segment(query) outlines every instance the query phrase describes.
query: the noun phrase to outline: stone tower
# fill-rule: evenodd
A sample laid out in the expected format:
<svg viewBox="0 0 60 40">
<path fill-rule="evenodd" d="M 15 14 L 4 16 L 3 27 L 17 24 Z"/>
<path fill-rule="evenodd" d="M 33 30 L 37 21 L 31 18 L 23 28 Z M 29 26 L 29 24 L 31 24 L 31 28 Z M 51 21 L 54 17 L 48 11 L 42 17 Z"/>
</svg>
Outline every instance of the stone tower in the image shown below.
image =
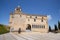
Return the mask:
<svg viewBox="0 0 60 40">
<path fill-rule="evenodd" d="M 15 8 L 15 14 L 21 14 L 21 7 L 19 6 Z"/>
</svg>

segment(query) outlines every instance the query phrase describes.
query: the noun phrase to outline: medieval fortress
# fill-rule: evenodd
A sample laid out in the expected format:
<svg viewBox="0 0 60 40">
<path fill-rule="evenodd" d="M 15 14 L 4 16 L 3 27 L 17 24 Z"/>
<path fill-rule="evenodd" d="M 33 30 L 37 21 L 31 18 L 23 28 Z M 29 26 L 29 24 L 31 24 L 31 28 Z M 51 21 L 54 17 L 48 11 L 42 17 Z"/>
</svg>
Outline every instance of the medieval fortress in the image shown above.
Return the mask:
<svg viewBox="0 0 60 40">
<path fill-rule="evenodd" d="M 20 27 L 21 29 L 21 31 L 25 31 L 28 30 L 36 32 L 41 32 L 45 33 L 48 32 L 48 20 L 46 15 L 35 15 L 25 14 L 22 12 L 20 7 L 18 7 L 20 6 L 16 7 L 13 13 L 10 13 L 10 17 L 9 22 L 10 30 L 13 31 L 18 31 Z"/>
</svg>

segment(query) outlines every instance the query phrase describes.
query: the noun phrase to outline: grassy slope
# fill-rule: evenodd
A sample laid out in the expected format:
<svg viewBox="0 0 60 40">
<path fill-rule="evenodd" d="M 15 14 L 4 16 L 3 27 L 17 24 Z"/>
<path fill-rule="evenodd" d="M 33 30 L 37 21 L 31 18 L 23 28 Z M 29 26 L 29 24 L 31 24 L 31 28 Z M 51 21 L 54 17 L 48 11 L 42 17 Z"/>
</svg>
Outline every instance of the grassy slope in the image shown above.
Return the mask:
<svg viewBox="0 0 60 40">
<path fill-rule="evenodd" d="M 10 31 L 8 30 L 7 30 L 6 26 L 1 24 L 0 25 L 0 34 L 8 33 Z"/>
</svg>

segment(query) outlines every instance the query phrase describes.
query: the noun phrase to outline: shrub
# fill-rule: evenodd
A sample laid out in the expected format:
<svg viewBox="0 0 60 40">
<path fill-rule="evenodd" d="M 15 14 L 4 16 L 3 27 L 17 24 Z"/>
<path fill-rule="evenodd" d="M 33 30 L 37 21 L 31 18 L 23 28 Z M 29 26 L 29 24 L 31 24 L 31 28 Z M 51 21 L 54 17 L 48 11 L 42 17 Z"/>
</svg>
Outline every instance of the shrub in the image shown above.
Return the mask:
<svg viewBox="0 0 60 40">
<path fill-rule="evenodd" d="M 49 26 L 49 32 L 51 32 L 51 26 Z"/>
<path fill-rule="evenodd" d="M 18 33 L 21 33 L 21 28 L 19 28 Z"/>
<path fill-rule="evenodd" d="M 0 25 L 0 34 L 8 33 L 10 31 L 8 30 L 7 30 L 6 26 L 1 24 Z"/>
<path fill-rule="evenodd" d="M 55 31 L 58 31 L 57 25 L 54 25 L 55 29 Z"/>
</svg>

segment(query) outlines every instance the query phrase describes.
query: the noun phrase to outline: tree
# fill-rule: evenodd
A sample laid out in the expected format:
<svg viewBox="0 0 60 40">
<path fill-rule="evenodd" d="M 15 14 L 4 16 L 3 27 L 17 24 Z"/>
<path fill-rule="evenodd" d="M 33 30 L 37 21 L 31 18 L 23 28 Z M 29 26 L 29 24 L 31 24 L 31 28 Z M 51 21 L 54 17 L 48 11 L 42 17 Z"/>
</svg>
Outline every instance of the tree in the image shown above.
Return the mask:
<svg viewBox="0 0 60 40">
<path fill-rule="evenodd" d="M 58 29 L 56 24 L 53 26 L 55 27 L 55 31 L 59 30 Z"/>
<path fill-rule="evenodd" d="M 49 26 L 49 32 L 51 32 L 51 26 Z"/>
<path fill-rule="evenodd" d="M 1 24 L 0 25 L 0 34 L 4 34 L 9 32 L 10 31 L 6 29 L 8 29 L 5 25 Z"/>
<path fill-rule="evenodd" d="M 21 28 L 19 28 L 18 33 L 21 33 Z"/>
<path fill-rule="evenodd" d="M 58 21 L 58 28 L 60 31 L 60 21 Z"/>
</svg>

